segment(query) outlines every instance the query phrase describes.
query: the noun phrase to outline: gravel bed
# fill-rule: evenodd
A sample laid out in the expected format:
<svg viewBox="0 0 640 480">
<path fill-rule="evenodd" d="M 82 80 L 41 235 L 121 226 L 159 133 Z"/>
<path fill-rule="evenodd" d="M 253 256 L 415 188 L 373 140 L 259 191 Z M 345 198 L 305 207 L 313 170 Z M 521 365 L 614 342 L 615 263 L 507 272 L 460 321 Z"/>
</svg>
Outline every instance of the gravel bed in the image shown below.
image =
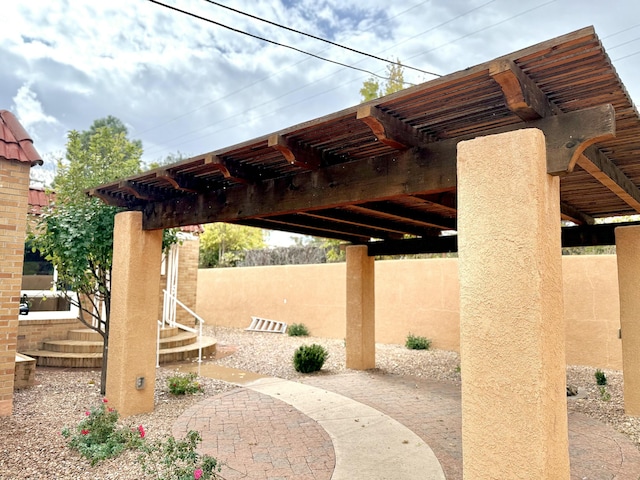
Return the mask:
<svg viewBox="0 0 640 480">
<path fill-rule="evenodd" d="M 134 453 L 128 452 L 115 459 L 105 461 L 94 467 L 68 448 L 60 432 L 65 426 L 73 427 L 83 418 L 84 412 L 97 405 L 101 400 L 99 389 L 100 372 L 83 369 L 60 369 L 39 367 L 36 371 L 36 385 L 16 392 L 14 398 L 14 415 L 0 419 L 0 479 L 72 479 L 81 478 L 104 479 L 137 479 L 142 475 Z M 277 334 L 250 332 L 236 329 L 208 327 L 207 334 L 217 337 L 221 359 L 205 359 L 220 365 L 293 380 L 304 376 L 293 369 L 291 359 L 296 348 L 302 344 L 319 343 L 329 351 L 329 357 L 320 375 L 332 375 L 346 372 L 344 340 L 307 337 L 293 337 Z M 579 388 L 579 396 L 568 401 L 570 411 L 581 412 L 610 424 L 629 437 L 640 447 L 640 419 L 625 417 L 622 402 L 622 372 L 605 370 L 608 382 L 604 392 L 610 396 L 610 400 L 603 400 L 603 394 L 595 382 L 593 367 L 567 367 L 568 384 Z M 378 345 L 376 353 L 378 371 L 398 375 L 411 375 L 460 384 L 459 357 L 457 353 L 444 351 L 410 351 L 399 345 Z M 203 399 L 201 395 L 178 397 L 169 394 L 165 380 L 175 372 L 171 367 L 160 367 L 157 372 L 154 412 L 130 417 L 122 421 L 133 426 L 144 425 L 148 438 L 160 438 L 170 434 L 173 423 L 184 410 Z M 215 395 L 237 388 L 223 381 L 201 378 L 206 395 Z"/>
</svg>

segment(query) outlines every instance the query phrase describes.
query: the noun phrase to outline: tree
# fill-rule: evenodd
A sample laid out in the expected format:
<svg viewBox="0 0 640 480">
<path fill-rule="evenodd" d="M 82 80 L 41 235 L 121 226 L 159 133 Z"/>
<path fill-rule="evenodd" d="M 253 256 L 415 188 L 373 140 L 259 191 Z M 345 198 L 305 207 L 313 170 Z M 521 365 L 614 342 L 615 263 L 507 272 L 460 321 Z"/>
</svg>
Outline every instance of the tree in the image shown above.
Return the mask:
<svg viewBox="0 0 640 480">
<path fill-rule="evenodd" d="M 34 247 L 56 267 L 58 274 L 55 287 L 63 292 L 74 291 L 77 295 L 64 294 L 67 300 L 79 309 L 79 318 L 82 323 L 100 333 L 104 341 L 102 365 L 101 394 L 105 393 L 108 351 L 109 327 L 111 299 L 110 283 L 113 253 L 113 228 L 115 215 L 119 210 L 85 195 L 86 189 L 140 172 L 141 142 L 127 139 L 126 129 L 118 119 L 109 117 L 96 121 L 87 132 L 70 131 L 68 135 L 66 158 L 58 160 L 58 173 L 54 180 L 56 190 L 56 204 L 41 216 L 32 239 Z"/>
<path fill-rule="evenodd" d="M 388 78 L 382 86 L 376 77 L 371 77 L 363 82 L 363 86 L 360 90 L 361 98 L 361 102 L 366 102 L 398 91 L 404 89 L 404 68 L 401 64 L 399 59 L 394 63 L 389 63 L 386 68 Z"/>
<path fill-rule="evenodd" d="M 221 223 L 205 224 L 203 233 L 200 237 L 200 266 L 205 268 L 216 267 L 229 267 L 236 266 L 244 257 L 245 251 L 265 247 L 264 234 L 262 229 L 240 225 Z"/>
</svg>

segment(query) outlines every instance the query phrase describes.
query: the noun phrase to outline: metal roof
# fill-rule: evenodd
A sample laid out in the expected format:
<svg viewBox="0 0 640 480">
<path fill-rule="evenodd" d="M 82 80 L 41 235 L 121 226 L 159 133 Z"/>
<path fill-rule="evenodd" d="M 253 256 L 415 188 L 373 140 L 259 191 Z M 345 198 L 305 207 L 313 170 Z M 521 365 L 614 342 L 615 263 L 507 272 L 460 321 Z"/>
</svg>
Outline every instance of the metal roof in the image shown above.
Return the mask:
<svg viewBox="0 0 640 480">
<path fill-rule="evenodd" d="M 592 26 L 508 55 L 309 122 L 92 189 L 90 194 L 102 198 L 105 202 L 132 210 L 142 210 L 145 229 L 224 221 L 364 243 L 373 240 L 389 241 L 416 238 L 431 242 L 441 240 L 443 231 L 456 230 L 456 145 L 459 141 L 498 132 L 530 127 L 541 128 L 547 137 L 548 150 L 561 156 L 571 149 L 571 156 L 559 163 L 552 159 L 548 162 L 548 172 L 561 177 L 562 218 L 588 226 L 596 218 L 640 213 L 640 118 Z"/>
</svg>

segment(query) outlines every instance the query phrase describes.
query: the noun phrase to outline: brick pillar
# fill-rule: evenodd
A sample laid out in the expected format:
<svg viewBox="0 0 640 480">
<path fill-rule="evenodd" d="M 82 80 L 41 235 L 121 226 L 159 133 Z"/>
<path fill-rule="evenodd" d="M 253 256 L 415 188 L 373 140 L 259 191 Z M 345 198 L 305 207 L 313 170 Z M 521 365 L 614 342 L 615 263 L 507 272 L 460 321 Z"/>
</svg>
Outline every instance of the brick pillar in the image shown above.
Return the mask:
<svg viewBox="0 0 640 480">
<path fill-rule="evenodd" d="M 465 480 L 488 479 L 512 479 L 561 480 L 570 478 L 569 468 L 562 280 L 559 190 L 559 178 L 546 174 L 546 147 L 543 133 L 535 128 L 474 139 L 458 144 L 458 213 L 461 345 L 463 473 Z"/>
<path fill-rule="evenodd" d="M 112 284 L 112 293 L 106 390 L 106 395 L 112 405 L 124 416 L 153 411 L 155 382 L 158 297 L 161 261 L 162 230 L 142 231 L 142 212 L 123 212 L 116 215 L 114 233 L 114 246 Z M 138 378 L 144 378 L 144 386 L 138 389 L 136 383 Z"/>
<path fill-rule="evenodd" d="M 21 288 L 27 213 L 28 209 L 28 194 L 30 163 L 0 159 L 0 416 L 11 416 L 13 408 L 13 394 L 20 293 Z"/>
<path fill-rule="evenodd" d="M 624 398 L 625 414 L 633 416 L 640 416 L 640 274 L 640 226 L 629 226 L 615 228 L 620 306 L 620 321 L 622 336 L 622 355 L 624 386 Z"/>
<path fill-rule="evenodd" d="M 346 274 L 347 278 L 346 301 L 346 366 L 351 369 L 362 370 L 375 368 L 375 321 L 374 258 L 367 256 L 367 246 L 348 246 L 346 250 Z"/>
<path fill-rule="evenodd" d="M 185 241 L 180 245 L 177 298 L 193 311 L 196 312 L 197 284 L 199 253 L 199 238 L 194 240 L 189 240 Z M 179 323 L 189 326 L 195 326 L 195 318 L 178 305 L 176 318 Z"/>
</svg>

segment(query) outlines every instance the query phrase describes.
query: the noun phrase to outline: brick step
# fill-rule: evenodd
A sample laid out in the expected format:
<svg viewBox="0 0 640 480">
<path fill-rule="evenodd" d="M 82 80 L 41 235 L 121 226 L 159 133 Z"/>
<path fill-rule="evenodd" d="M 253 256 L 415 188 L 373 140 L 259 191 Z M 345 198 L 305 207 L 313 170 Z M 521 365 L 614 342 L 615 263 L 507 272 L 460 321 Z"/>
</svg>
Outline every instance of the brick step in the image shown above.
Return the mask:
<svg viewBox="0 0 640 480">
<path fill-rule="evenodd" d="M 102 342 L 102 336 L 97 332 L 89 328 L 82 328 L 78 329 L 69 330 L 67 336 L 67 340 L 82 341 L 93 341 Z"/>
</svg>

